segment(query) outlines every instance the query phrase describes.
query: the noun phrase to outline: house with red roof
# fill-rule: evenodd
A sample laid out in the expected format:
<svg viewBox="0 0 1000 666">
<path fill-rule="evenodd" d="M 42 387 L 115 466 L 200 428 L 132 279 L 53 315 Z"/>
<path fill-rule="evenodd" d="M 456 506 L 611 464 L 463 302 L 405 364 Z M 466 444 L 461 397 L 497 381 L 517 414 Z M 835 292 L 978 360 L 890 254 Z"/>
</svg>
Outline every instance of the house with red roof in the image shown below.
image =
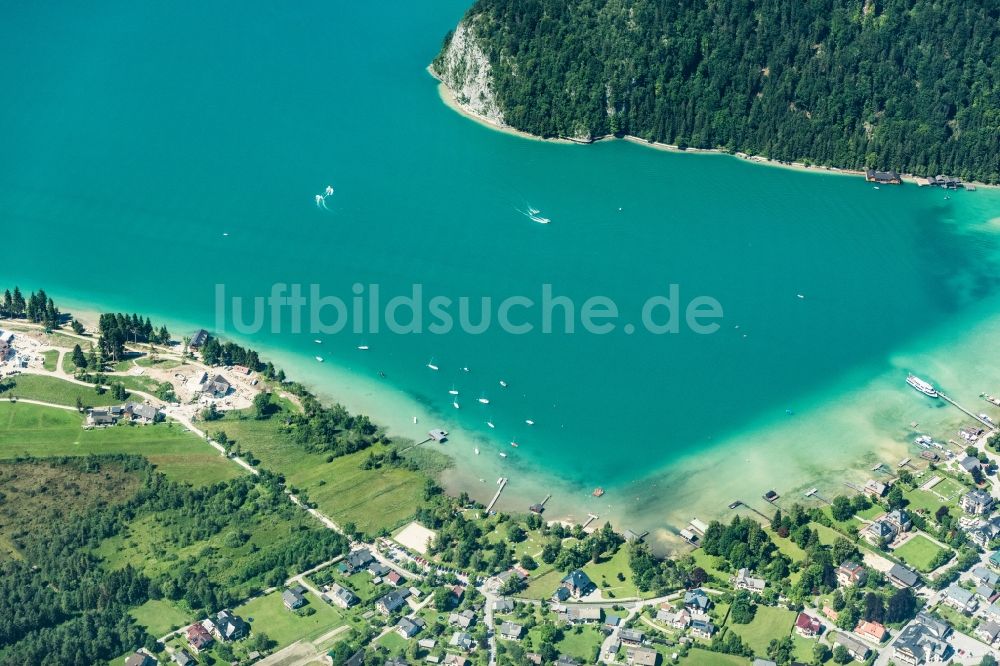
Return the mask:
<svg viewBox="0 0 1000 666">
<path fill-rule="evenodd" d="M 813 637 L 822 632 L 822 625 L 819 620 L 804 613 L 799 613 L 795 623 L 795 628 L 796 632 L 805 637 Z"/>
</svg>

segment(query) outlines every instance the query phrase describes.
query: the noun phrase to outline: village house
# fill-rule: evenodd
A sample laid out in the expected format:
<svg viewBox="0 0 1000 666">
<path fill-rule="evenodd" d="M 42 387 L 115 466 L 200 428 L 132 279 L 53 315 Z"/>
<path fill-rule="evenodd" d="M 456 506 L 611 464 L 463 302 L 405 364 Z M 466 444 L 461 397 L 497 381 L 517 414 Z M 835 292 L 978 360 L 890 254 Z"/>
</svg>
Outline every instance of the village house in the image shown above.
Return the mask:
<svg viewBox="0 0 1000 666">
<path fill-rule="evenodd" d="M 343 609 L 347 609 L 358 603 L 359 599 L 352 591 L 338 584 L 335 583 L 330 585 L 324 595 L 325 600 Z"/>
<path fill-rule="evenodd" d="M 384 615 L 388 615 L 397 610 L 406 604 L 406 598 L 409 594 L 408 590 L 393 589 L 376 601 L 376 610 Z"/>
<path fill-rule="evenodd" d="M 403 583 L 405 580 L 402 575 L 397 572 L 393 570 L 384 576 L 384 581 L 389 584 L 393 586 L 397 586 Z"/>
<path fill-rule="evenodd" d="M 210 647 L 215 640 L 209 630 L 201 623 L 196 623 L 189 626 L 186 631 L 186 638 L 189 645 L 194 652 L 198 653 Z"/>
<path fill-rule="evenodd" d="M 423 619 L 419 618 L 412 619 L 407 617 L 402 617 L 397 623 L 395 629 L 397 634 L 405 639 L 409 639 L 416 635 L 423 627 L 425 623 Z"/>
<path fill-rule="evenodd" d="M 970 614 L 974 612 L 978 606 L 978 602 L 973 593 L 961 587 L 956 583 L 952 583 L 944 592 L 943 601 L 945 604 L 964 614 Z"/>
<path fill-rule="evenodd" d="M 919 576 L 911 570 L 898 564 L 894 564 L 885 575 L 891 584 L 898 588 L 914 587 L 919 581 Z"/>
<path fill-rule="evenodd" d="M 307 602 L 304 596 L 305 589 L 302 586 L 298 585 L 289 589 L 285 589 L 282 593 L 282 601 L 286 608 L 290 610 L 294 610 L 304 606 Z"/>
<path fill-rule="evenodd" d="M 501 624 L 500 633 L 501 638 L 509 640 L 519 640 L 523 632 L 523 627 L 519 624 L 506 621 Z"/>
<path fill-rule="evenodd" d="M 217 613 L 215 623 L 216 631 L 216 635 L 219 640 L 226 641 L 238 640 L 247 636 L 249 632 L 249 627 L 243 619 L 228 610 L 222 610 Z"/>
<path fill-rule="evenodd" d="M 596 623 L 601 621 L 602 617 L 602 608 L 595 606 L 581 606 L 573 605 L 565 608 L 565 610 L 562 614 L 563 620 L 571 624 L 577 624 Z"/>
<path fill-rule="evenodd" d="M 174 651 L 171 658 L 178 666 L 197 666 L 197 662 L 183 647 Z"/>
<path fill-rule="evenodd" d="M 554 662 L 555 666 L 580 666 L 580 663 L 575 659 L 568 655 L 560 654 L 556 661 Z"/>
<path fill-rule="evenodd" d="M 972 474 L 974 470 L 981 468 L 981 463 L 978 458 L 971 456 L 964 456 L 958 463 L 959 467 L 967 473 Z"/>
<path fill-rule="evenodd" d="M 889 635 L 887 629 L 881 624 L 877 622 L 867 621 L 861 620 L 855 628 L 855 633 L 862 637 L 873 641 L 878 644 L 882 643 Z"/>
<path fill-rule="evenodd" d="M 642 643 L 644 639 L 644 634 L 640 631 L 632 629 L 623 629 L 619 635 L 621 642 L 626 645 L 638 645 Z"/>
<path fill-rule="evenodd" d="M 771 660 L 764 659 L 760 658 L 755 658 L 750 666 L 777 666 L 777 663 Z"/>
<path fill-rule="evenodd" d="M 748 568 L 740 568 L 735 577 L 731 578 L 731 582 L 736 589 L 741 590 L 746 590 L 755 593 L 759 593 L 763 591 L 767 582 L 763 579 L 750 576 Z"/>
<path fill-rule="evenodd" d="M 893 645 L 893 658 L 906 664 L 914 665 L 929 662 L 944 661 L 951 647 L 944 640 L 951 628 L 947 625 L 932 618 L 923 613 L 918 613 L 917 618 L 901 630 Z"/>
<path fill-rule="evenodd" d="M 607 634 L 611 634 L 621 624 L 622 618 L 611 614 L 605 616 L 604 622 L 601 628 L 601 630 Z"/>
<path fill-rule="evenodd" d="M 408 662 L 404 659 L 400 657 L 391 657 L 386 660 L 384 666 L 409 666 Z"/>
<path fill-rule="evenodd" d="M 514 609 L 514 602 L 506 597 L 501 599 L 498 599 L 493 602 L 493 611 L 496 613 L 511 613 Z"/>
<path fill-rule="evenodd" d="M 862 662 L 866 660 L 871 653 L 871 649 L 864 643 L 843 632 L 838 632 L 833 635 L 833 642 L 845 648 L 850 656 L 856 661 Z"/>
<path fill-rule="evenodd" d="M 971 541 L 981 548 L 987 548 L 990 543 L 996 539 L 1000 539 L 1000 517 L 995 517 L 987 521 L 983 521 L 971 528 L 966 530 L 966 534 Z"/>
<path fill-rule="evenodd" d="M 988 645 L 994 645 L 1000 638 L 1000 624 L 990 621 L 986 621 L 979 624 L 974 631 L 976 637 Z"/>
<path fill-rule="evenodd" d="M 112 415 L 109 409 L 101 408 L 89 409 L 87 416 L 87 425 L 99 427 L 114 425 L 117 419 L 114 415 Z"/>
<path fill-rule="evenodd" d="M 188 346 L 189 350 L 193 351 L 197 351 L 208 342 L 209 334 L 205 329 L 198 329 L 192 336 Z"/>
<path fill-rule="evenodd" d="M 839 586 L 846 587 L 861 584 L 863 584 L 866 578 L 866 571 L 864 566 L 852 561 L 845 561 L 836 569 L 836 575 Z"/>
<path fill-rule="evenodd" d="M 873 545 L 878 546 L 881 542 L 890 543 L 896 538 L 897 532 L 896 528 L 885 519 L 875 520 L 862 531 L 862 535 L 866 541 Z"/>
<path fill-rule="evenodd" d="M 474 624 L 476 617 L 472 610 L 467 609 L 459 613 L 452 613 L 449 617 L 449 623 L 458 626 L 463 629 L 467 629 Z"/>
<path fill-rule="evenodd" d="M 686 609 L 676 610 L 671 607 L 662 607 L 657 611 L 656 620 L 665 624 L 671 628 L 681 630 L 687 628 L 691 621 L 691 615 Z"/>
<path fill-rule="evenodd" d="M 447 666 L 467 666 L 471 663 L 467 657 L 453 653 L 449 653 L 445 655 L 443 662 Z"/>
<path fill-rule="evenodd" d="M 214 378 L 205 382 L 202 386 L 202 392 L 216 399 L 223 398 L 228 394 L 232 387 L 228 380 L 221 375 L 217 374 Z"/>
<path fill-rule="evenodd" d="M 979 489 L 975 489 L 966 493 L 961 497 L 960 504 L 961 508 L 967 513 L 979 516 L 987 516 L 994 511 L 995 504 L 995 500 L 989 493 Z"/>
<path fill-rule="evenodd" d="M 452 636 L 449 643 L 452 647 L 456 647 L 467 652 L 474 650 L 475 646 L 475 641 L 469 633 L 456 631 Z"/>
<path fill-rule="evenodd" d="M 700 613 L 704 613 L 708 611 L 712 604 L 707 594 L 700 588 L 685 592 L 683 601 L 684 607 L 690 611 L 696 611 Z"/>
<path fill-rule="evenodd" d="M 640 646 L 631 646 L 626 648 L 627 663 L 633 666 L 655 666 L 658 656 L 658 652 L 652 648 Z"/>
<path fill-rule="evenodd" d="M 375 559 L 367 548 L 362 548 L 350 552 L 344 560 L 338 567 L 345 574 L 350 575 L 365 569 Z"/>
<path fill-rule="evenodd" d="M 912 522 L 908 513 L 902 509 L 897 509 L 887 514 L 884 519 L 888 524 L 894 528 L 898 535 L 910 530 L 912 526 Z"/>
<path fill-rule="evenodd" d="M 430 650 L 435 648 L 437 644 L 436 640 L 432 638 L 426 638 L 420 639 L 417 642 L 419 648 L 427 650 Z"/>
<path fill-rule="evenodd" d="M 800 612 L 797 617 L 795 623 L 795 631 L 801 636 L 809 638 L 814 637 L 821 633 L 823 626 L 818 619 Z"/>
<path fill-rule="evenodd" d="M 125 666 L 157 666 L 158 662 L 156 659 L 147 654 L 141 652 L 137 652 L 128 656 L 125 660 Z"/>
<path fill-rule="evenodd" d="M 565 589 L 571 597 L 578 599 L 585 596 L 591 592 L 595 587 L 586 573 L 579 569 L 575 569 L 567 574 L 561 581 L 561 587 Z"/>
<path fill-rule="evenodd" d="M 715 631 L 715 626 L 710 621 L 698 619 L 696 620 L 692 620 L 690 626 L 692 635 L 708 640 L 711 638 Z"/>
<path fill-rule="evenodd" d="M 977 566 L 971 570 L 972 578 L 978 583 L 992 587 L 996 587 L 999 582 L 1000 584 L 1000 574 L 982 566 Z"/>
</svg>

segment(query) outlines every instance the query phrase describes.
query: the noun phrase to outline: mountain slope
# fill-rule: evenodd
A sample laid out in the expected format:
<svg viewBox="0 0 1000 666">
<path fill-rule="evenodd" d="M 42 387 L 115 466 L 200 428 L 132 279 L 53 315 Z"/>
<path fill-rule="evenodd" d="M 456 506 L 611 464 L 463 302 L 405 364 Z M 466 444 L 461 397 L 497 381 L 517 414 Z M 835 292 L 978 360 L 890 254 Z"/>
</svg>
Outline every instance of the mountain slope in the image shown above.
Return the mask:
<svg viewBox="0 0 1000 666">
<path fill-rule="evenodd" d="M 478 0 L 449 37 L 431 68 L 468 107 L 493 121 L 541 136 L 589 139 L 611 134 L 627 134 L 670 144 L 748 152 L 782 160 L 803 160 L 850 168 L 869 166 L 925 174 L 945 173 L 993 183 L 1000 177 L 1000 0 L 954 3 L 927 0 Z"/>
</svg>

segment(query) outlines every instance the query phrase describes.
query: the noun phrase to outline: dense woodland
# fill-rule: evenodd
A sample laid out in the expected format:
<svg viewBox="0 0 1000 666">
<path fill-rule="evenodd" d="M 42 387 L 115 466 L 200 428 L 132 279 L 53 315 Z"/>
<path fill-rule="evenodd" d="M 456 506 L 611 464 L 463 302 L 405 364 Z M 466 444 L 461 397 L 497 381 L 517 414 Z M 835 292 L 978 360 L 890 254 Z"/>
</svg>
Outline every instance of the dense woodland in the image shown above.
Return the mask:
<svg viewBox="0 0 1000 666">
<path fill-rule="evenodd" d="M 280 583 L 288 576 L 347 551 L 348 543 L 342 535 L 314 524 L 284 498 L 280 482 L 272 475 L 246 476 L 200 489 L 175 483 L 154 472 L 148 462 L 137 456 L 91 456 L 86 458 L 26 459 L 0 464 L 0 505 L 7 503 L 21 511 L 19 522 L 45 528 L 16 530 L 11 536 L 21 558 L 0 560 L 0 665 L 59 664 L 91 666 L 155 641 L 135 623 L 127 611 L 152 598 L 183 600 L 195 613 L 215 611 L 238 602 L 256 590 Z M 157 537 L 174 546 L 204 544 L 199 557 L 182 557 L 165 570 L 156 568 L 156 562 L 141 562 L 150 572 L 129 564 L 112 568 L 93 552 L 104 540 L 130 532 L 135 521 L 145 516 L 156 516 Z M 88 477 L 97 477 L 128 491 L 112 501 L 95 491 Z M 283 538 L 253 540 L 250 530 L 260 525 L 286 530 Z M 31 501 L 36 492 L 59 494 L 63 501 L 57 507 Z M 67 485 L 65 474 L 53 475 L 50 470 L 71 472 L 77 480 Z M 39 479 L 40 489 L 18 482 L 19 478 Z M 83 507 L 71 515 L 60 507 Z"/>
<path fill-rule="evenodd" d="M 466 15 L 492 64 L 495 91 L 507 124 L 535 135 L 581 137 L 626 134 L 675 145 L 741 151 L 786 161 L 801 160 L 850 168 L 869 167 L 932 175 L 941 173 L 989 182 L 1000 182 L 1000 2 L 939 2 L 928 0 L 720 0 L 708 3 L 697 0 L 478 0 Z"/>
</svg>

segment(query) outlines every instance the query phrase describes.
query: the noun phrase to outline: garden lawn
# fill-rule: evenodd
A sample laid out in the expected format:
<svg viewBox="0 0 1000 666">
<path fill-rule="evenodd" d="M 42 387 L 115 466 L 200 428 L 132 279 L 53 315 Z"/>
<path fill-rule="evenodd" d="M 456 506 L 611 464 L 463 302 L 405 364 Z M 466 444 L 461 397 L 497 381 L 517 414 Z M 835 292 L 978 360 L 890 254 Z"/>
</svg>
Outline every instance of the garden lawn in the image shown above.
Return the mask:
<svg viewBox="0 0 1000 666">
<path fill-rule="evenodd" d="M 0 398 L 19 397 L 68 406 L 75 406 L 78 396 L 85 407 L 119 404 L 123 401 L 114 399 L 110 390 L 99 396 L 93 387 L 80 385 L 58 378 L 39 375 L 24 374 L 15 376 L 5 381 L 3 385 L 4 390 L 0 392 Z M 12 380 L 14 386 L 8 386 Z"/>
<path fill-rule="evenodd" d="M 593 627 L 585 626 L 580 633 L 576 633 L 576 629 L 567 627 L 564 632 L 564 638 L 556 644 L 557 651 L 561 654 L 567 654 L 586 664 L 595 662 L 594 658 L 604 639 L 603 633 Z"/>
<path fill-rule="evenodd" d="M 86 430 L 82 427 L 83 417 L 76 412 L 38 405 L 0 402 L 0 458 L 11 458 L 23 455 L 40 457 L 63 456 L 83 456 L 91 454 L 134 454 L 144 456 L 161 472 L 176 481 L 185 481 L 197 486 L 232 479 L 244 473 L 240 467 L 222 456 L 213 448 L 178 424 L 166 423 L 142 426 L 123 425 Z"/>
<path fill-rule="evenodd" d="M 624 598 L 644 596 L 652 596 L 652 594 L 641 595 L 635 584 L 629 563 L 628 546 L 623 544 L 614 556 L 596 564 L 591 563 L 584 566 L 583 570 L 598 587 L 606 598 L 613 594 L 615 598 Z M 624 582 L 618 579 L 618 573 L 623 574 Z"/>
<path fill-rule="evenodd" d="M 692 648 L 687 657 L 681 659 L 678 663 L 683 666 L 747 666 L 748 660 L 741 657 L 708 651 L 698 648 Z"/>
<path fill-rule="evenodd" d="M 180 607 L 174 601 L 162 600 L 150 600 L 140 606 L 131 609 L 129 613 L 136 621 L 140 625 L 146 628 L 154 637 L 159 638 L 176 629 L 194 621 L 192 614 Z"/>
<path fill-rule="evenodd" d="M 564 574 L 557 569 L 549 568 L 547 570 L 543 564 L 542 567 L 532 573 L 531 579 L 529 577 L 527 588 L 518 595 L 527 598 L 543 600 L 549 599 L 559 586 Z"/>
<path fill-rule="evenodd" d="M 765 657 L 768 644 L 773 639 L 781 639 L 789 634 L 796 618 L 795 612 L 776 607 L 758 606 L 754 619 L 751 623 L 743 625 L 728 623 L 728 630 L 739 635 L 758 657 Z"/>
<path fill-rule="evenodd" d="M 299 613 L 308 608 L 314 608 L 316 613 L 306 616 L 287 609 L 281 600 L 281 589 L 264 596 L 256 598 L 234 609 L 235 613 L 245 619 L 253 618 L 251 623 L 253 631 L 265 634 L 278 643 L 279 649 L 299 640 L 313 640 L 348 622 L 340 610 L 319 600 L 312 593 L 307 593 L 308 604 L 299 609 Z"/>
<path fill-rule="evenodd" d="M 834 544 L 838 538 L 846 538 L 843 534 L 827 526 L 813 522 L 810 524 L 810 528 L 817 531 L 819 535 L 820 543 L 825 546 L 830 546 Z"/>
<path fill-rule="evenodd" d="M 806 553 L 796 544 L 789 538 L 783 538 L 779 536 L 772 530 L 768 527 L 766 531 L 776 545 L 779 551 L 786 555 L 794 562 L 802 562 L 806 557 Z"/>
<path fill-rule="evenodd" d="M 942 549 L 925 537 L 919 534 L 909 539 L 905 544 L 891 551 L 896 557 L 922 572 L 928 572 L 932 570 L 932 562 Z"/>
</svg>

